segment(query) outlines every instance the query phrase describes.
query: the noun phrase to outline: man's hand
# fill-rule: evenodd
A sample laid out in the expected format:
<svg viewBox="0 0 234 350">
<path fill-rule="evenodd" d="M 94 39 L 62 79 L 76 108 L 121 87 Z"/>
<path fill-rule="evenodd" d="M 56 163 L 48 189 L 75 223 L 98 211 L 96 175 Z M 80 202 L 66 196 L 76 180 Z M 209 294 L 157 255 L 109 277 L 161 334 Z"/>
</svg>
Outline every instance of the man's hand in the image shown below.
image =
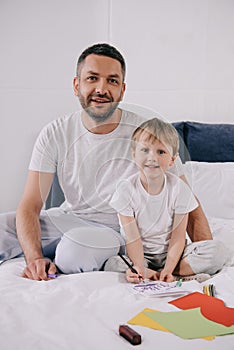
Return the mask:
<svg viewBox="0 0 234 350">
<path fill-rule="evenodd" d="M 22 274 L 22 277 L 40 281 L 41 280 L 48 280 L 51 278 L 48 278 L 48 274 L 55 274 L 56 272 L 56 267 L 54 263 L 53 263 L 49 260 L 45 258 L 38 258 L 27 264 Z"/>
</svg>

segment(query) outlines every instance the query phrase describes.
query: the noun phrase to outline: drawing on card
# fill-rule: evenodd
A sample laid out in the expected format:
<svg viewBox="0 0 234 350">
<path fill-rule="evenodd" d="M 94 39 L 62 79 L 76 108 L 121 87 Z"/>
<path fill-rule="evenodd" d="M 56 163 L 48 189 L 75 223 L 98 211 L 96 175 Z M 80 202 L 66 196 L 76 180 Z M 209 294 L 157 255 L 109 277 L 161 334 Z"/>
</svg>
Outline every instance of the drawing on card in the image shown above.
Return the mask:
<svg viewBox="0 0 234 350">
<path fill-rule="evenodd" d="M 152 281 L 154 282 L 136 284 L 132 286 L 133 292 L 144 296 L 166 296 L 183 294 L 187 294 L 189 292 L 181 287 L 176 286 L 176 283 L 170 283 L 158 281 Z"/>
</svg>

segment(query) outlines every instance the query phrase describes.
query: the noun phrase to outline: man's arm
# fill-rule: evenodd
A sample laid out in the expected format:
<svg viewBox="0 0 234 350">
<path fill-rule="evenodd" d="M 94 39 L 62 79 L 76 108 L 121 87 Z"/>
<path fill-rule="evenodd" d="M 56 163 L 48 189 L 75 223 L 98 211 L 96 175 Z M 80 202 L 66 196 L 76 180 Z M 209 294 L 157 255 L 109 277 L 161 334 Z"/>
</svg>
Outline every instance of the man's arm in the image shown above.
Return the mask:
<svg viewBox="0 0 234 350">
<path fill-rule="evenodd" d="M 206 217 L 203 210 L 197 197 L 195 196 L 196 199 L 198 203 L 198 207 L 189 213 L 188 223 L 187 228 L 187 232 L 192 242 L 200 241 L 205 240 L 211 240 L 213 239 L 212 235 L 207 218 Z M 188 185 L 190 185 L 189 184 L 184 174 L 179 177 Z"/>
<path fill-rule="evenodd" d="M 18 238 L 25 256 L 25 258 L 27 265 L 23 273 L 23 277 L 38 280 L 47 280 L 47 272 L 51 273 L 55 273 L 56 269 L 55 265 L 44 258 L 42 254 L 41 243 L 41 232 L 39 218 L 42 207 L 48 195 L 53 180 L 54 174 L 50 173 L 45 173 L 33 171 L 29 171 L 27 180 L 23 196 L 19 204 L 16 214 L 16 225 Z"/>
</svg>

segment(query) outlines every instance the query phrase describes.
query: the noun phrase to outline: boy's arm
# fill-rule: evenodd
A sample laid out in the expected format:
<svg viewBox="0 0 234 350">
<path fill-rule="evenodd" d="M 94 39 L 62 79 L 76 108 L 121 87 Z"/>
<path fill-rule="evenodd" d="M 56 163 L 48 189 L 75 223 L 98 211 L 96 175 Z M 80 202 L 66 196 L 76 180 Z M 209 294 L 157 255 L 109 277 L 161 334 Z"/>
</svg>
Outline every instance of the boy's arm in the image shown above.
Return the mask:
<svg viewBox="0 0 234 350">
<path fill-rule="evenodd" d="M 143 247 L 140 235 L 135 218 L 132 216 L 125 216 L 121 214 L 119 214 L 120 221 L 126 236 L 126 248 L 128 256 L 132 262 L 134 267 L 139 273 L 139 275 L 138 276 L 129 269 L 126 272 L 126 276 L 128 281 L 134 283 L 138 283 L 139 281 L 139 277 L 140 274 L 144 279 L 144 256 Z"/>
<path fill-rule="evenodd" d="M 178 263 L 180 259 L 184 249 L 185 245 L 186 234 L 186 230 L 188 219 L 188 214 L 175 214 L 174 219 L 172 232 L 171 237 L 169 243 L 168 251 L 165 265 L 163 269 L 160 274 L 160 280 L 164 281 L 171 282 L 175 279 L 174 278 L 172 274 Z"/>
<path fill-rule="evenodd" d="M 38 280 L 47 280 L 47 272 L 51 273 L 55 273 L 56 269 L 55 265 L 44 258 L 42 254 L 41 243 L 41 232 L 39 220 L 40 212 L 49 192 L 53 180 L 54 174 L 50 173 L 44 173 L 33 171 L 29 171 L 24 193 L 17 209 L 16 218 L 17 235 L 23 251 L 27 265 L 23 272 L 23 277 Z"/>
</svg>

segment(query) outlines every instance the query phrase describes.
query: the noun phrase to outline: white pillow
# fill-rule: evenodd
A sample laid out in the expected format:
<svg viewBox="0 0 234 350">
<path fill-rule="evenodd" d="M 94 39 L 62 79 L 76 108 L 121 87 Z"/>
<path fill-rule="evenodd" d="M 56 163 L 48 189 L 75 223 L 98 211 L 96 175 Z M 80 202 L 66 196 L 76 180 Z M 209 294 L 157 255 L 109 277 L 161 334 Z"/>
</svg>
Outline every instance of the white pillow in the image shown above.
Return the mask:
<svg viewBox="0 0 234 350">
<path fill-rule="evenodd" d="M 230 219 L 234 219 L 234 163 L 230 162 L 224 163 L 217 163 L 195 162 L 191 161 L 184 164 L 185 175 L 194 193 L 199 199 L 206 215 L 212 217 Z"/>
</svg>

